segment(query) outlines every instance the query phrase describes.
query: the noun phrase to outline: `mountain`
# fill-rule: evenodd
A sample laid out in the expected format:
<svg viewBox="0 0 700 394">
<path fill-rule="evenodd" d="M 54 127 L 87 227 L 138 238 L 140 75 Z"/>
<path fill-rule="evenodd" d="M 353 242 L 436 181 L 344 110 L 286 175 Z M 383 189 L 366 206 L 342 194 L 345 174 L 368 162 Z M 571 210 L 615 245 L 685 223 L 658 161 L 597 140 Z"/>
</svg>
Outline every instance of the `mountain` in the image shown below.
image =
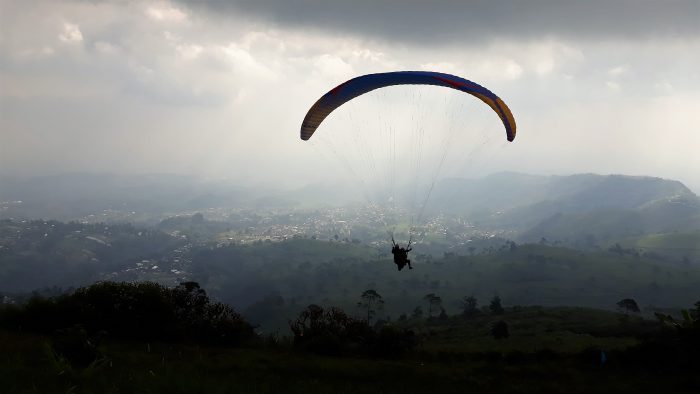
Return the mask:
<svg viewBox="0 0 700 394">
<path fill-rule="evenodd" d="M 476 214 L 486 211 L 490 214 L 506 210 L 531 209 L 538 204 L 557 205 L 552 211 L 584 211 L 603 207 L 628 209 L 661 199 L 675 197 L 698 197 L 679 181 L 650 177 L 611 175 L 581 174 L 565 176 L 541 176 L 504 172 L 478 179 L 462 179 L 454 178 L 445 180 L 436 185 L 431 204 L 449 211 Z"/>
<path fill-rule="evenodd" d="M 649 207 L 628 210 L 598 209 L 581 213 L 557 213 L 539 223 L 531 228 L 520 233 L 518 239 L 522 241 L 535 241 L 543 238 L 578 243 L 584 241 L 590 243 L 594 240 L 603 240 L 615 237 L 684 231 L 700 229 L 700 209 L 698 205 L 666 203 L 658 202 Z"/>
<path fill-rule="evenodd" d="M 700 199 L 681 182 L 653 177 L 616 175 L 581 174 L 565 176 L 542 176 L 505 172 L 478 179 L 445 179 L 435 186 L 428 205 L 428 211 L 462 217 L 484 230 L 506 231 L 519 241 L 537 241 L 543 238 L 574 242 L 663 232 L 700 230 Z M 312 209 L 325 206 L 338 206 L 365 199 L 347 183 L 317 183 L 293 190 L 243 187 L 227 181 L 209 181 L 190 176 L 163 174 L 141 175 L 91 174 L 65 174 L 45 177 L 0 179 L 0 218 L 48 218 L 61 220 L 124 221 L 154 224 L 171 215 L 203 211 L 211 208 L 290 209 Z"/>
<path fill-rule="evenodd" d="M 585 174 L 566 176 L 538 176 L 513 173 L 501 173 L 480 179 L 452 179 L 444 181 L 436 187 L 432 207 L 455 214 L 463 214 L 482 227 L 513 230 L 518 232 L 518 241 L 536 241 L 543 237 L 553 240 L 577 240 L 639 234 L 700 229 L 700 199 L 681 182 L 652 177 Z"/>
<path fill-rule="evenodd" d="M 122 221 L 135 221 L 133 214 L 143 214 L 154 215 L 196 210 L 214 207 L 238 207 L 247 205 L 267 192 L 238 186 L 225 182 L 207 181 L 191 176 L 167 174 L 125 175 L 102 173 L 72 173 L 57 175 L 25 178 L 7 177 L 0 178 L 0 217 L 46 218 L 62 220 L 76 220 L 109 212 L 111 221 L 120 214 L 124 215 Z"/>
</svg>

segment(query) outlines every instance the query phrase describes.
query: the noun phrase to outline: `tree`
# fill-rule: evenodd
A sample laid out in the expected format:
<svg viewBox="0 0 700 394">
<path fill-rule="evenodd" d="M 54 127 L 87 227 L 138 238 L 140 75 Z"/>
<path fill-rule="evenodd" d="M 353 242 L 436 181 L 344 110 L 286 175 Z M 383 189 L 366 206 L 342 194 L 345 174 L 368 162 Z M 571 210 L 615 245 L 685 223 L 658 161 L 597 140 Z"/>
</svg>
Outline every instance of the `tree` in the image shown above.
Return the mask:
<svg viewBox="0 0 700 394">
<path fill-rule="evenodd" d="M 624 250 L 619 243 L 616 243 L 616 244 L 612 246 L 607 250 L 613 253 L 615 253 L 621 256 L 623 255 L 625 251 Z"/>
<path fill-rule="evenodd" d="M 384 303 L 381 295 L 374 290 L 368 289 L 363 292 L 361 296 L 361 301 L 356 305 L 367 310 L 367 324 L 370 324 L 371 317 L 375 314 L 377 309 L 381 309 Z"/>
<path fill-rule="evenodd" d="M 504 313 L 504 309 L 501 304 L 501 298 L 497 295 L 495 295 L 490 302 L 489 308 L 492 314 L 497 315 L 503 314 Z"/>
<path fill-rule="evenodd" d="M 433 307 L 440 307 L 442 302 L 441 298 L 433 293 L 431 293 L 426 295 L 422 298 L 428 303 L 428 317 L 432 319 L 432 311 Z"/>
<path fill-rule="evenodd" d="M 694 303 L 695 308 L 692 311 L 691 309 L 691 314 L 693 315 L 695 319 L 700 319 L 700 301 L 698 301 Z"/>
<path fill-rule="evenodd" d="M 255 338 L 254 328 L 228 305 L 211 301 L 197 282 L 185 282 L 172 289 L 153 282 L 99 282 L 87 287 L 79 288 L 73 293 L 47 299 L 37 296 L 30 299 L 11 324 L 40 333 L 50 333 L 66 328 L 61 337 L 76 345 L 84 338 L 94 343 L 95 334 L 104 331 L 112 338 L 147 341 L 180 341 L 185 340 L 200 343 L 235 345 Z M 72 330 L 75 325 L 86 331 L 85 336 L 79 330 Z"/>
<path fill-rule="evenodd" d="M 468 297 L 464 297 L 460 302 L 461 303 L 462 315 L 466 318 L 475 316 L 478 312 L 478 301 L 473 295 Z"/>
<path fill-rule="evenodd" d="M 344 311 L 332 307 L 326 310 L 319 306 L 312 304 L 302 311 L 294 321 L 289 321 L 290 328 L 294 335 L 294 344 L 316 353 L 327 355 L 339 355 L 349 346 L 362 344 L 373 338 L 373 331 L 365 322 L 348 316 Z"/>
<path fill-rule="evenodd" d="M 672 316 L 656 312 L 654 314 L 661 323 L 674 327 L 682 332 L 693 333 L 696 339 L 700 336 L 700 301 L 694 303 L 695 309 L 682 309 L 681 312 L 682 320 L 677 320 Z"/>
<path fill-rule="evenodd" d="M 637 304 L 636 301 L 630 298 L 626 298 L 618 302 L 617 305 L 620 308 L 625 310 L 625 314 L 628 316 L 629 312 L 640 313 L 640 309 Z"/>
<path fill-rule="evenodd" d="M 413 311 L 411 315 L 411 318 L 415 319 L 419 319 L 422 318 L 423 314 L 422 308 L 421 306 L 417 306 Z"/>
</svg>

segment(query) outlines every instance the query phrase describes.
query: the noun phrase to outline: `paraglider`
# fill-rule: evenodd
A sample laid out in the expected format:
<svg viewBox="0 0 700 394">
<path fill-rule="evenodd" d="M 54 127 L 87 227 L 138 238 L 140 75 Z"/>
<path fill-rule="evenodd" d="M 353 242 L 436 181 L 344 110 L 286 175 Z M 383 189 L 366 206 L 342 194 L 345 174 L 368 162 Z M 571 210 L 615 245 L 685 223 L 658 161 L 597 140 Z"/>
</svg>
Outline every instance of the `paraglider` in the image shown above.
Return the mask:
<svg viewBox="0 0 700 394">
<path fill-rule="evenodd" d="M 400 272 L 407 264 L 409 269 L 413 269 L 407 255 L 412 249 L 411 246 L 411 241 L 410 239 L 406 249 L 397 244 L 392 236 L 391 241 L 392 239 L 392 249 L 391 251 L 393 255 L 394 262 L 397 266 L 397 268 Z"/>
<path fill-rule="evenodd" d="M 310 140 L 321 124 L 333 111 L 359 96 L 375 90 L 391 86 L 402 85 L 429 85 L 449 88 L 466 93 L 477 98 L 489 106 L 499 117 L 505 129 L 507 141 L 512 142 L 516 134 L 516 124 L 512 113 L 507 105 L 496 95 L 488 89 L 472 81 L 450 74 L 427 71 L 398 71 L 363 75 L 349 80 L 333 88 L 316 101 L 306 114 L 301 125 L 300 134 L 301 140 Z M 411 239 L 405 249 L 394 241 L 393 231 L 389 231 L 391 235 L 393 259 L 399 271 L 407 265 L 413 269 L 407 255 L 411 250 Z M 422 206 L 420 216 L 434 184 L 437 171 L 435 171 Z M 371 161 L 373 155 L 369 154 L 366 158 Z M 449 144 L 444 144 L 444 150 L 448 149 Z M 440 163 L 444 162 L 444 151 Z M 416 161 L 420 164 L 420 155 Z M 391 156 L 395 160 L 393 152 Z M 392 146 L 396 147 L 393 141 Z"/>
<path fill-rule="evenodd" d="M 514 118 L 508 106 L 497 96 L 492 92 L 484 87 L 471 81 L 449 74 L 424 71 L 400 71 L 396 72 L 379 73 L 363 75 L 344 82 L 323 95 L 308 111 L 302 123 L 300 134 L 302 140 L 309 140 L 319 126 L 328 115 L 343 104 L 359 96 L 376 89 L 397 85 L 430 85 L 447 87 L 473 95 L 488 105 L 495 111 L 502 121 L 506 131 L 507 141 L 513 141 L 516 134 L 516 126 Z"/>
</svg>

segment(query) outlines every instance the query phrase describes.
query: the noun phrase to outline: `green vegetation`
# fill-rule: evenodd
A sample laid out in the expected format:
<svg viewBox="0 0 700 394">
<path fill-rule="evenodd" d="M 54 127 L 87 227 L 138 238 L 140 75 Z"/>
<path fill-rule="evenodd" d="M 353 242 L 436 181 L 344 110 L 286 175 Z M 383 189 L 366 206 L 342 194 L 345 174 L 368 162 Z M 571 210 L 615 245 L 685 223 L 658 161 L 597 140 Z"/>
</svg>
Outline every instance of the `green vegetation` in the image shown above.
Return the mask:
<svg viewBox="0 0 700 394">
<path fill-rule="evenodd" d="M 669 307 L 679 308 L 695 301 L 700 274 L 700 264 L 693 255 L 686 259 L 649 252 L 619 243 L 600 249 L 578 250 L 556 245 L 545 239 L 533 244 L 523 244 L 492 238 L 487 247 L 458 250 L 433 256 L 421 252 L 432 245 L 419 244 L 411 257 L 416 269 L 398 273 L 390 259 L 389 248 L 338 239 L 322 240 L 299 237 L 277 242 L 259 241 L 247 244 L 194 243 L 181 235 L 170 235 L 156 229 L 142 229 L 127 225 L 93 225 L 74 223 L 0 221 L 0 236 L 4 240 L 0 249 L 0 287 L 5 295 L 17 300 L 26 298 L 26 292 L 49 285 L 68 288 L 102 280 L 151 280 L 171 286 L 183 281 L 196 281 L 209 290 L 209 296 L 233 306 L 264 332 L 288 332 L 287 321 L 309 304 L 340 307 L 354 315 L 363 313 L 357 305 L 358 295 L 367 289 L 376 289 L 382 296 L 383 308 L 376 311 L 376 319 L 393 320 L 404 314 L 411 315 L 419 306 L 425 315 L 456 314 L 463 310 L 464 297 L 473 296 L 484 304 L 496 294 L 503 298 L 503 307 L 518 305 L 570 305 L 610 309 L 621 299 L 634 298 L 645 317 Z M 205 233 L 211 222 L 193 216 L 168 222 L 169 226 L 182 221 L 182 231 L 191 231 L 190 238 Z M 667 245 L 674 242 L 687 248 L 695 240 L 694 232 L 662 236 Z M 432 304 L 423 299 L 427 293 L 439 298 L 439 303 Z M 61 288 L 40 290 L 42 294 L 60 294 Z"/>
<path fill-rule="evenodd" d="M 610 350 L 617 349 L 624 349 L 639 343 L 639 338 L 659 327 L 656 322 L 636 317 L 627 317 L 618 313 L 585 308 L 532 306 L 507 308 L 501 315 L 494 315 L 488 308 L 469 318 L 461 316 L 452 316 L 447 320 L 434 319 L 430 320 L 412 319 L 407 321 L 407 326 L 428 339 L 423 345 L 424 349 L 446 352 L 467 352 L 474 353 L 494 351 L 505 352 L 535 352 L 547 349 L 557 352 L 570 354 L 593 348 Z M 509 329 L 509 337 L 505 340 L 497 340 L 492 336 L 491 329 L 499 320 L 507 322 Z"/>
<path fill-rule="evenodd" d="M 6 355 L 0 362 L 0 379 L 3 383 L 3 391 L 9 393 L 44 393 L 48 392 L 101 393 L 201 392 L 214 393 L 276 393 L 282 391 L 289 393 L 391 393 L 424 392 L 463 393 L 466 387 L 475 392 L 512 393 L 553 393 L 662 392 L 667 389 L 676 392 L 691 392 L 698 384 L 697 375 L 687 370 L 639 368 L 637 364 L 613 364 L 599 367 L 594 360 L 600 354 L 588 354 L 582 357 L 562 357 L 546 352 L 531 355 L 515 353 L 504 358 L 495 354 L 461 358 L 446 354 L 398 359 L 335 358 L 278 350 L 254 349 L 226 349 L 185 345 L 150 344 L 136 343 L 110 343 L 103 346 L 104 360 L 83 369 L 74 368 L 52 354 L 41 337 L 0 332 L 0 346 Z"/>
<path fill-rule="evenodd" d="M 644 254 L 655 257 L 658 259 L 666 259 L 675 262 L 689 263 L 695 261 L 700 261 L 700 230 L 695 231 L 648 234 L 639 236 L 622 238 L 610 243 L 608 247 L 613 246 L 616 242 L 624 248 L 639 251 Z"/>
<path fill-rule="evenodd" d="M 215 249 L 194 256 L 195 278 L 220 299 L 233 304 L 248 315 L 248 308 L 256 315 L 255 323 L 269 330 L 284 329 L 284 322 L 265 317 L 256 301 L 273 295 L 279 301 L 273 315 L 281 313 L 290 318 L 301 307 L 313 303 L 325 306 L 337 305 L 348 311 L 356 311 L 357 295 L 368 288 L 376 289 L 382 296 L 385 305 L 376 317 L 388 320 L 404 314 L 409 315 L 420 305 L 424 314 L 436 316 L 442 307 L 450 314 L 457 314 L 462 308 L 461 303 L 465 296 L 471 295 L 485 302 L 497 294 L 502 298 L 504 307 L 519 305 L 576 305 L 614 310 L 616 302 L 624 298 L 634 298 L 647 317 L 660 308 L 679 307 L 692 303 L 700 294 L 696 293 L 696 285 L 700 279 L 700 271 L 695 264 L 685 265 L 665 262 L 652 257 L 611 251 L 579 251 L 566 248 L 535 244 L 522 245 L 506 244 L 501 248 L 469 256 L 449 255 L 440 259 L 414 258 L 415 269 L 406 273 L 397 274 L 395 266 L 389 259 L 367 260 L 361 257 L 362 251 L 372 251 L 360 245 L 340 244 L 325 241 L 293 240 L 282 243 L 252 246 L 233 246 Z M 427 293 L 440 297 L 440 305 L 430 303 L 423 298 Z M 356 257 L 343 257 L 343 253 L 356 253 Z"/>
<path fill-rule="evenodd" d="M 690 322 L 678 327 L 670 326 L 671 316 L 657 321 L 611 312 L 579 308 L 512 307 L 495 316 L 488 307 L 467 318 L 462 315 L 432 318 L 406 318 L 396 322 L 378 322 L 374 329 L 336 308 L 306 307 L 291 324 L 294 335 L 290 338 L 272 336 L 255 338 L 233 347 L 225 343 L 214 346 L 209 336 L 190 332 L 183 336 L 165 336 L 166 341 L 144 335 L 159 322 L 146 316 L 161 312 L 167 304 L 187 322 L 206 304 L 203 290 L 191 283 L 171 292 L 152 284 L 126 284 L 106 283 L 80 289 L 74 295 L 45 300 L 43 310 L 35 300 L 23 306 L 1 307 L 0 354 L 0 379 L 4 393 L 70 392 L 75 393 L 222 392 L 319 392 L 403 392 L 464 392 L 465 387 L 478 392 L 513 393 L 569 392 L 573 393 L 691 391 L 700 387 L 700 379 L 693 371 L 698 367 L 697 309 L 686 313 Z M 75 327 L 52 329 L 72 322 L 66 321 L 33 328 L 46 334 L 32 333 L 7 324 L 19 315 L 50 313 L 51 308 L 63 310 L 70 304 L 81 307 L 72 312 L 76 322 L 93 322 L 91 328 Z M 94 325 L 94 310 L 87 306 L 109 299 L 121 299 L 122 315 L 113 316 L 114 310 L 101 316 L 101 324 Z M 178 302 L 155 301 L 144 294 L 160 294 Z M 107 331 L 99 341 L 92 334 L 97 328 Z M 129 304 L 142 312 L 131 317 Z M 217 321 L 205 317 L 200 324 Z M 140 327 L 137 335 L 128 327 Z M 121 319 L 135 320 L 125 325 Z"/>
<path fill-rule="evenodd" d="M 100 224 L 64 223 L 56 221 L 22 221 L 0 220 L 0 272 L 0 289 L 7 292 L 25 292 L 48 286 L 70 287 L 86 284 L 101 279 L 104 274 L 135 267 L 136 262 L 144 260 L 157 260 L 170 255 L 173 250 L 185 244 L 185 241 L 153 229 L 137 228 L 129 224 Z"/>
<path fill-rule="evenodd" d="M 107 335 L 111 338 L 150 341 L 192 341 L 203 343 L 230 345 L 239 344 L 254 337 L 253 328 L 228 305 L 211 301 L 202 288 L 195 282 L 186 282 L 174 288 L 168 288 L 152 282 L 129 283 L 101 282 L 77 290 L 72 293 L 49 298 L 35 295 L 23 305 L 5 305 L 0 311 L 0 326 L 9 329 L 47 334 L 55 334 L 57 330 L 70 330 L 62 335 L 71 341 L 81 343 L 81 338 L 94 344 L 96 335 Z"/>
</svg>

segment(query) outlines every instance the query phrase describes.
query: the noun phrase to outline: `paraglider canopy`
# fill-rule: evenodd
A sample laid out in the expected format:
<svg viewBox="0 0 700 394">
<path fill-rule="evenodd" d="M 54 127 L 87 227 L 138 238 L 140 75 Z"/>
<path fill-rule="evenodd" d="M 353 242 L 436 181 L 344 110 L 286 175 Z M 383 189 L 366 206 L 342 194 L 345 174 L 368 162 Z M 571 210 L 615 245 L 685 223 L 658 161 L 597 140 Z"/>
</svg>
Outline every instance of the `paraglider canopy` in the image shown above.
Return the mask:
<svg viewBox="0 0 700 394">
<path fill-rule="evenodd" d="M 427 71 L 398 71 L 363 75 L 340 84 L 319 98 L 307 112 L 301 125 L 300 137 L 322 153 L 335 157 L 341 166 L 339 172 L 355 178 L 355 187 L 347 189 L 349 193 L 360 191 L 367 201 L 365 217 L 374 218 L 376 226 L 387 232 L 393 238 L 397 228 L 408 233 L 396 233 L 400 238 L 405 234 L 410 241 L 414 235 L 417 244 L 421 244 L 430 230 L 423 220 L 429 200 L 443 168 L 465 168 L 497 134 L 491 131 L 505 129 L 507 141 L 513 141 L 516 134 L 516 123 L 508 106 L 492 91 L 476 83 L 454 75 Z M 410 245 L 403 249 L 393 241 L 392 254 L 399 270 L 407 265 L 412 269 L 408 254 L 411 250 Z M 312 136 L 324 121 L 337 132 Z M 480 114 L 490 119 L 484 124 L 479 124 Z"/>
<path fill-rule="evenodd" d="M 308 140 L 328 115 L 343 104 L 363 94 L 380 88 L 397 85 L 430 85 L 447 87 L 473 95 L 491 107 L 501 119 L 505 128 L 507 140 L 512 142 L 515 137 L 516 131 L 515 120 L 508 106 L 497 96 L 493 92 L 478 84 L 460 77 L 445 73 L 422 71 L 400 71 L 396 72 L 369 74 L 351 79 L 339 85 L 322 96 L 308 111 L 302 123 L 300 134 L 302 140 Z"/>
</svg>

